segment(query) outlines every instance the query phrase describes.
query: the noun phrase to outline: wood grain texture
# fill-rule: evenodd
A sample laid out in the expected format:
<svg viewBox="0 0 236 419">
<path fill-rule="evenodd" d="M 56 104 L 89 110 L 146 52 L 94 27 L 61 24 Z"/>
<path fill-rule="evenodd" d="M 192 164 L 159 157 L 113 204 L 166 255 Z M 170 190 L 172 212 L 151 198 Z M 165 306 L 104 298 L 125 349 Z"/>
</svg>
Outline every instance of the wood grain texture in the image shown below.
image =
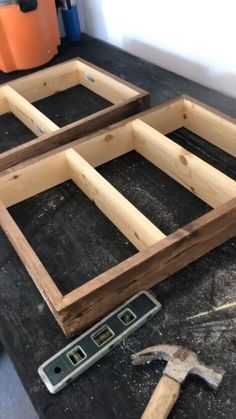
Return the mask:
<svg viewBox="0 0 236 419">
<path fill-rule="evenodd" d="M 184 122 L 185 104 L 184 99 L 182 96 L 175 99 L 166 102 L 162 105 L 152 108 L 147 112 L 137 115 L 137 118 L 141 120 L 163 134 L 167 134 L 180 128 L 184 126 Z"/>
<path fill-rule="evenodd" d="M 8 151 L 0 154 L 0 172 L 27 160 L 40 156 L 42 154 L 92 133 L 112 124 L 116 123 L 147 108 L 149 105 L 150 98 L 148 94 L 144 93 L 139 95 L 139 97 L 128 100 L 122 104 L 114 105 L 106 109 L 100 111 L 94 114 L 72 123 L 49 135 L 44 135 Z"/>
<path fill-rule="evenodd" d="M 76 62 L 75 60 L 70 60 L 62 64 L 56 65 L 50 68 L 47 68 L 26 76 L 18 78 L 7 83 L 2 84 L 0 88 L 8 85 L 14 89 L 28 101 L 31 103 L 36 101 L 47 97 L 77 85 L 79 82 L 79 80 Z M 9 108 L 6 106 L 2 106 L 0 110 L 0 115 L 5 113 L 9 111 Z"/>
<path fill-rule="evenodd" d="M 235 145 L 236 143 L 236 120 L 218 111 L 191 97 L 184 95 L 171 100 L 146 111 L 139 113 L 139 112 L 148 108 L 150 101 L 149 95 L 137 88 L 140 92 L 138 97 L 129 99 L 122 104 L 115 105 L 66 126 L 56 132 L 49 135 L 44 135 L 39 139 L 35 139 L 13 149 L 0 154 L 0 172 L 19 163 L 29 159 L 34 158 L 55 148 L 76 140 L 86 135 L 115 123 L 120 126 L 133 121 L 138 118 L 165 135 L 174 130 L 178 129 L 182 126 L 194 132 L 198 135 L 232 155 L 236 155 Z"/>
<path fill-rule="evenodd" d="M 40 138 L 35 139 L 13 149 L 0 154 L 0 171 L 10 167 L 28 159 L 39 155 L 104 127 L 122 120 L 147 108 L 150 103 L 150 98 L 148 93 L 126 81 L 124 81 L 104 70 L 96 66 L 81 59 L 77 59 L 45 69 L 22 78 L 14 80 L 0 86 L 0 115 L 10 111 L 14 113 L 22 122 Z M 104 97 L 111 102 L 111 106 L 105 109 L 66 126 L 56 133 L 56 135 L 42 135 L 52 133 L 57 130 L 57 126 L 44 115 L 31 105 L 30 103 L 53 95 L 74 86 L 81 84 L 87 88 L 99 95 Z"/>
<path fill-rule="evenodd" d="M 195 416 L 212 419 L 235 419 L 236 399 L 231 389 L 236 388 L 236 375 L 232 366 L 235 362 L 235 328 L 236 322 L 235 309 L 223 310 L 216 313 L 213 308 L 232 301 L 235 294 L 235 240 L 231 240 L 187 268 L 182 278 L 181 272 L 156 286 L 153 290 L 155 295 L 163 304 L 163 309 L 143 327 L 102 361 L 102 366 L 96 365 L 78 380 L 54 397 L 48 393 L 40 380 L 35 367 L 40 365 L 58 350 L 66 345 L 65 339 L 34 285 L 29 279 L 3 234 L 0 232 L 0 250 L 2 265 L 0 287 L 0 339 L 9 353 L 16 369 L 41 419 L 60 418 L 63 412 L 64 419 L 92 418 L 97 419 L 110 419 L 117 415 L 123 419 L 140 418 L 161 374 L 160 364 L 152 364 L 138 368 L 131 368 L 130 359 L 131 352 L 145 347 L 149 343 L 178 341 L 183 346 L 190 346 L 194 351 L 198 350 L 200 341 L 204 362 L 217 363 L 228 370 L 217 394 L 197 380 L 192 380 L 183 391 L 173 416 L 189 419 Z M 184 78 L 148 63 L 100 41 L 83 36 L 79 43 L 66 45 L 57 60 L 67 59 L 78 54 L 88 60 L 119 74 L 150 91 L 153 104 L 163 103 L 167 99 L 186 92 L 191 95 L 236 117 L 236 101 Z M 139 186 L 155 197 L 155 186 L 160 180 L 160 192 L 162 180 L 166 179 L 162 197 L 166 196 L 166 211 L 163 212 L 163 202 L 145 199 L 148 212 L 154 210 L 155 204 L 157 213 L 162 213 L 166 224 L 170 218 L 165 214 L 174 213 L 176 221 L 181 220 L 182 227 L 191 221 L 191 216 L 198 217 L 207 208 L 203 202 L 163 174 L 155 176 L 160 171 L 144 161 L 143 169 L 136 171 L 131 177 L 133 181 L 129 188 L 131 197 L 136 192 L 135 175 Z M 219 150 L 219 170 L 224 170 L 219 149 L 213 156 L 208 143 L 202 140 L 203 154 L 209 155 L 209 162 L 213 164 Z M 130 175 L 124 168 L 134 165 L 133 154 L 120 159 L 118 168 L 127 174 L 124 180 Z M 24 224 L 26 208 L 30 214 L 31 205 L 25 203 L 17 206 L 19 224 Z M 61 261 L 60 273 L 64 275 L 71 257 L 71 246 L 64 253 L 65 263 Z M 89 260 L 81 255 L 80 266 L 86 264 L 85 273 L 93 269 L 93 258 Z M 39 224 L 37 228 L 30 218 L 27 227 L 43 238 Z M 60 250 L 64 234 L 60 231 L 56 245 L 56 253 Z M 107 239 L 113 248 L 117 240 L 110 231 Z M 119 260 L 129 256 L 118 245 Z M 16 77 L 0 73 L 0 82 Z M 103 174 L 116 170 L 117 165 L 114 161 Z M 183 141 L 192 142 L 192 136 L 183 132 Z M 142 176 L 146 173 L 153 180 L 149 186 Z M 47 266 L 50 272 L 55 269 L 53 257 Z M 89 223 L 91 215 L 84 212 L 84 223 Z M 43 209 L 43 197 L 40 197 L 36 206 Z M 72 102 L 67 109 L 69 116 L 74 112 Z M 198 148 L 198 142 L 190 150 L 196 155 Z M 139 195 L 135 202 L 143 204 L 143 195 Z M 71 198 L 67 196 L 65 204 L 70 206 Z M 99 210 L 93 221 L 99 223 Z M 76 225 L 74 218 L 71 224 L 71 232 Z M 200 318 L 197 314 L 204 312 L 210 312 Z M 56 197 L 61 193 L 61 188 L 57 188 Z M 175 224 L 170 219 L 170 224 L 175 231 Z M 109 179 L 113 179 L 115 174 L 111 172 Z M 104 400 L 112 400 L 112 403 L 104 403 Z M 101 380 L 101 370 L 105 379 Z M 17 132 L 15 138 L 21 138 Z M 39 311 L 38 306 L 45 308 Z M 91 401 L 88 395 L 94 396 Z M 191 207 L 191 214 L 187 210 Z"/>
<path fill-rule="evenodd" d="M 56 317 L 66 335 L 70 336 L 93 323 L 140 290 L 149 288 L 190 263 L 236 234 L 236 211 L 235 182 L 214 168 L 164 136 L 142 120 L 132 116 L 127 120 L 102 130 L 96 136 L 92 134 L 65 145 L 68 128 L 54 134 L 63 144 L 59 149 L 50 151 L 44 155 L 22 163 L 1 173 L 0 178 L 0 198 L 5 206 L 10 206 L 60 183 L 72 177 L 77 184 L 130 240 L 141 252 L 64 296 L 59 306 L 55 306 Z M 92 168 L 130 151 L 134 148 L 169 175 L 210 204 L 218 208 L 166 237 L 141 214 L 103 178 Z M 144 119 L 148 118 L 151 125 L 157 126 L 154 116 L 160 114 L 165 120 L 161 127 L 162 131 L 181 125 L 181 117 L 183 98 L 178 100 L 141 115 Z M 167 114 L 172 114 L 174 121 L 170 125 Z M 134 236 L 138 227 L 138 239 Z M 98 313 L 96 309 L 98 302 L 100 308 Z M 65 137 L 61 140 L 62 131 Z"/>
<path fill-rule="evenodd" d="M 206 140 L 227 152 L 236 158 L 236 119 L 232 118 L 217 110 L 193 98 L 188 96 L 184 96 L 184 106 L 185 112 L 184 127 L 188 129 Z"/>
<path fill-rule="evenodd" d="M 7 207 L 13 205 L 34 195 L 59 184 L 70 178 L 65 152 L 68 148 L 67 145 L 55 150 L 47 153 L 39 157 L 19 164 L 12 168 L 6 170 L 0 173 L 0 198 Z M 88 163 L 95 167 L 131 151 L 134 146 L 131 126 L 126 124 L 125 126 L 117 127 L 96 136 L 92 135 L 85 137 L 70 144 L 76 151 L 80 153 L 82 157 L 86 159 Z"/>
<path fill-rule="evenodd" d="M 117 104 L 129 99 L 138 95 L 137 90 L 126 83 L 122 83 L 122 81 L 115 78 L 111 77 L 111 75 L 102 71 L 87 63 L 85 63 L 78 59 L 77 65 L 80 83 L 84 86 L 113 103 L 113 104 Z"/>
<path fill-rule="evenodd" d="M 8 85 L 1 88 L 1 90 L 5 96 L 8 102 L 10 111 L 25 125 L 32 131 L 35 135 L 40 136 L 44 134 L 49 134 L 58 130 L 60 128 L 55 124 L 23 97 L 12 88 L 12 87 Z"/>
<path fill-rule="evenodd" d="M 121 125 L 116 127 L 116 128 L 101 130 L 101 134 L 95 135 L 91 135 L 86 138 L 86 137 L 81 138 L 81 140 L 71 143 L 72 148 L 76 151 L 90 164 L 94 167 L 99 166 L 131 151 L 134 149 L 134 143 L 132 127 L 130 124 Z M 62 148 L 66 151 L 65 147 Z"/>
<path fill-rule="evenodd" d="M 10 171 L 4 176 L 0 177 L 0 198 L 6 207 L 12 206 L 13 205 L 39 193 L 44 191 L 69 179 L 69 173 L 65 156 L 63 151 L 43 159 L 39 160 L 33 164 L 25 167 L 19 167 L 14 171 Z"/>
<path fill-rule="evenodd" d="M 225 241 L 236 235 L 236 199 L 233 199 L 171 234 L 161 241 L 149 249 L 138 254 L 130 258 L 84 285 L 63 297 L 60 315 L 64 331 L 67 336 L 73 336 L 77 331 L 87 327 L 109 312 L 121 303 L 136 293 L 144 289 L 148 289 L 199 258 Z M 93 308 L 99 304 L 100 309 L 99 313 Z"/>
<path fill-rule="evenodd" d="M 22 261 L 25 267 L 42 295 L 47 302 L 54 315 L 58 318 L 57 311 L 60 306 L 62 295 L 56 286 L 54 282 L 46 270 L 21 231 L 10 215 L 1 201 L 0 202 L 0 225 L 3 230 Z"/>
<path fill-rule="evenodd" d="M 117 227 L 138 250 L 146 249 L 158 241 L 163 239 L 166 236 L 139 211 L 119 192 L 76 152 L 72 149 L 66 151 L 66 156 L 69 166 L 72 179 L 77 185 Z"/>
<path fill-rule="evenodd" d="M 138 120 L 133 122 L 133 126 L 135 137 L 135 149 L 142 155 L 163 171 L 211 206 L 216 207 L 236 197 L 236 182 L 232 179 L 177 144 L 158 132 L 142 121 Z"/>
<path fill-rule="evenodd" d="M 4 114 L 10 111 L 9 106 L 9 105 L 5 96 L 5 95 L 1 89 L 0 90 L 0 115 Z"/>
<path fill-rule="evenodd" d="M 142 419 L 167 419 L 169 415 L 179 396 L 180 392 L 181 385 L 176 381 L 164 375 L 160 380 L 141 418 Z"/>
<path fill-rule="evenodd" d="M 80 83 L 91 90 L 102 94 L 104 88 L 106 91 L 105 96 L 114 104 L 137 95 L 145 93 L 143 90 L 124 80 L 95 65 L 80 58 L 78 58 L 38 71 L 24 77 L 13 80 L 8 83 L 2 84 L 1 87 L 8 85 L 14 89 L 28 101 L 32 103 L 39 100 L 55 94 L 62 91 L 75 86 Z M 2 106 L 0 110 L 0 115 L 8 111 L 7 107 Z"/>
</svg>

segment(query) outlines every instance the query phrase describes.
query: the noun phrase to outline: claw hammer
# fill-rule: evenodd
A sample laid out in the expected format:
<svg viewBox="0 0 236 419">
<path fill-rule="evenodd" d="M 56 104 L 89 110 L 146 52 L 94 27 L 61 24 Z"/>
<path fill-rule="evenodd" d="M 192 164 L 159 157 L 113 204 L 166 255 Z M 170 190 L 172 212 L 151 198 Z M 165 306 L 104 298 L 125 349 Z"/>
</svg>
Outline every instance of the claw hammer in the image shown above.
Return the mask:
<svg viewBox="0 0 236 419">
<path fill-rule="evenodd" d="M 159 345 L 147 348 L 131 356 L 133 366 L 145 363 L 149 363 L 154 360 L 159 359 L 165 360 L 167 363 L 164 373 L 157 386 L 152 396 L 142 417 L 142 419 L 166 419 L 171 411 L 179 396 L 181 384 L 189 374 L 194 374 L 203 378 L 213 389 L 217 389 L 221 382 L 224 374 L 224 370 L 213 366 L 208 367 L 199 361 L 197 354 L 186 349 L 180 346 L 172 345 Z"/>
</svg>

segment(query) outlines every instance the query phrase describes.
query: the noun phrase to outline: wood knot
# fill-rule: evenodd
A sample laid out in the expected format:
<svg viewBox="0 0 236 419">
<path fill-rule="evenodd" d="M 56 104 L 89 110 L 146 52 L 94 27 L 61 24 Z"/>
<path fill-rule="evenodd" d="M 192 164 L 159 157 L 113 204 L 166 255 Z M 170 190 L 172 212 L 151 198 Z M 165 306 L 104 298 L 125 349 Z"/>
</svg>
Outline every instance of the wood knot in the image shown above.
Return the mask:
<svg viewBox="0 0 236 419">
<path fill-rule="evenodd" d="M 107 141 L 107 142 L 112 140 L 113 139 L 113 135 L 109 134 L 105 136 L 104 140 Z"/>
<path fill-rule="evenodd" d="M 188 162 L 185 156 L 184 155 L 180 155 L 179 160 L 180 158 L 181 163 L 186 166 L 188 165 Z"/>
</svg>

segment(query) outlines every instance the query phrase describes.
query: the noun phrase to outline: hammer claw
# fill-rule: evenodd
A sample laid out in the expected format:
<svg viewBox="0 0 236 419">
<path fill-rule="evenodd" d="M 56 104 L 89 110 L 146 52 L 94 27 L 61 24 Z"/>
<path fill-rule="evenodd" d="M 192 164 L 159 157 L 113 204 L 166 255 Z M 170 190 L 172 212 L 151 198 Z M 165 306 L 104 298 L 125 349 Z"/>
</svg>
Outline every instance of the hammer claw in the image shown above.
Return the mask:
<svg viewBox="0 0 236 419">
<path fill-rule="evenodd" d="M 156 345 L 145 349 L 140 351 L 135 354 L 131 355 L 132 364 L 135 365 L 140 365 L 144 363 L 148 363 L 154 360 L 161 359 L 167 361 L 170 359 L 174 352 L 173 347 L 174 346 L 168 345 Z"/>
</svg>

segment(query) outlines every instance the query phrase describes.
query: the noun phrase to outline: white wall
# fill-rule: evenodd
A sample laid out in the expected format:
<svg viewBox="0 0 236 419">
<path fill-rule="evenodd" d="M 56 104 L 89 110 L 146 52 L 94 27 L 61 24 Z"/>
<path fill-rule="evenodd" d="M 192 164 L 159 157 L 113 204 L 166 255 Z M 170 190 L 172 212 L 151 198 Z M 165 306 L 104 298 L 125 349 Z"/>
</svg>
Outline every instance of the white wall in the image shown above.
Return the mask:
<svg viewBox="0 0 236 419">
<path fill-rule="evenodd" d="M 83 23 L 83 29 L 90 35 L 101 39 L 124 49 L 131 53 L 202 84 L 232 96 L 236 97 L 236 0 L 230 0 L 141 0 L 79 0 Z"/>
</svg>

